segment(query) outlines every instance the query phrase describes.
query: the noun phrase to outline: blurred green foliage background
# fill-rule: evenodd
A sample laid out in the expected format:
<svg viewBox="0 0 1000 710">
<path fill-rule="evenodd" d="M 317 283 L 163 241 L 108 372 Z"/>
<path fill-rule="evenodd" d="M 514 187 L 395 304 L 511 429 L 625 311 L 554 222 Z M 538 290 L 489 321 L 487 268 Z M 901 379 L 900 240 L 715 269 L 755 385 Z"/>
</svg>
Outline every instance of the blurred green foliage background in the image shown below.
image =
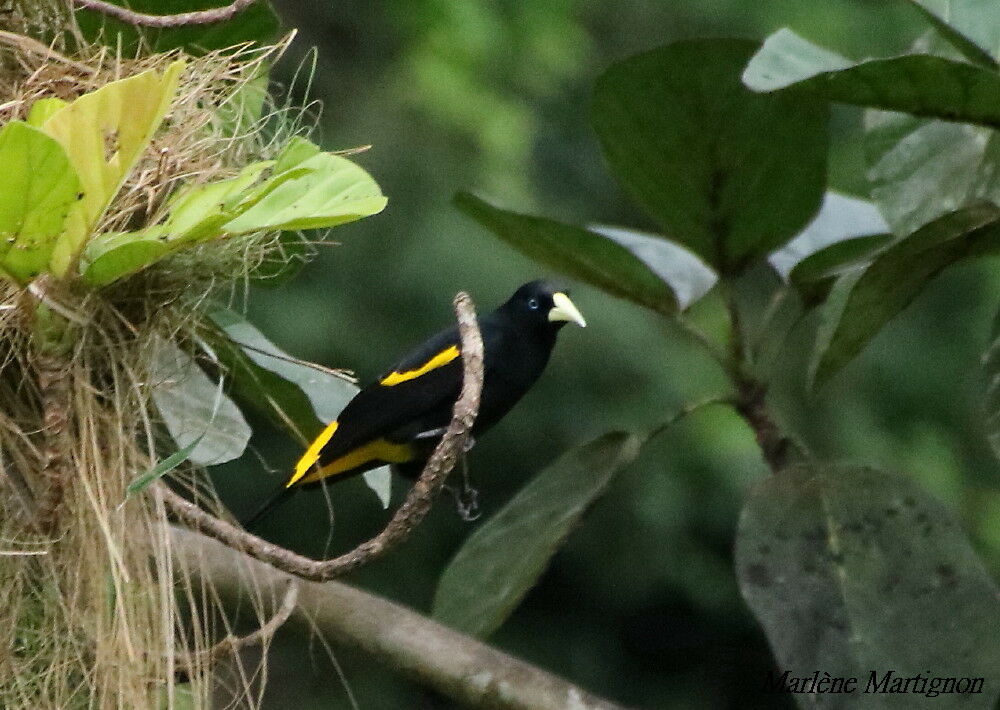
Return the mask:
<svg viewBox="0 0 1000 710">
<path fill-rule="evenodd" d="M 299 357 L 352 369 L 368 381 L 409 347 L 451 321 L 450 299 L 458 289 L 469 289 L 481 309 L 490 309 L 521 283 L 545 274 L 449 206 L 455 190 L 473 189 L 505 206 L 573 221 L 650 226 L 607 177 L 587 113 L 594 78 L 614 60 L 676 39 L 711 36 L 762 38 L 783 25 L 849 56 L 885 55 L 905 48 L 926 26 L 906 3 L 865 0 L 687 0 L 674 2 L 586 0 L 389 0 L 384 2 L 276 0 L 283 24 L 300 34 L 272 77 L 305 101 L 305 81 L 291 79 L 314 46 L 316 66 L 308 96 L 322 101 L 321 138 L 328 150 L 374 145 L 356 159 L 374 174 L 391 201 L 384 214 L 337 230 L 338 247 L 320 247 L 320 256 L 289 283 L 251 292 L 250 317 L 275 343 Z M 767 472 L 751 434 L 735 414 L 710 407 L 661 436 L 618 478 L 516 613 L 491 640 L 503 648 L 625 704 L 648 708 L 780 707 L 785 699 L 761 694 L 765 676 L 773 664 L 765 639 L 739 597 L 731 561 L 734 529 L 746 489 Z M 1000 486 L 981 420 L 983 377 L 978 368 L 1000 286 L 993 264 L 981 262 L 950 271 L 875 340 L 867 352 L 815 397 L 803 391 L 804 360 L 816 324 L 809 318 L 797 328 L 782 358 L 772 399 L 778 418 L 826 457 L 861 461 L 908 473 L 957 511 L 991 572 L 1000 574 Z M 614 428 L 650 429 L 685 404 L 725 391 L 725 380 L 711 361 L 653 315 L 578 285 L 572 293 L 591 327 L 564 332 L 547 374 L 515 412 L 477 446 L 470 463 L 487 517 L 563 449 Z M 319 642 L 295 630 L 282 632 L 272 650 L 265 707 L 443 708 L 451 706 L 361 656 L 335 646 L 336 671 Z M 358 479 L 328 489 L 337 523 L 332 527 L 321 492 L 301 493 L 262 525 L 264 535 L 311 555 L 344 550 L 378 530 L 388 516 Z M 464 523 L 444 501 L 406 545 L 349 580 L 426 612 L 441 569 L 476 523 Z M 235 513 L 246 514 L 282 479 L 300 452 L 295 444 L 256 421 L 255 454 L 216 471 L 216 482 Z M 866 190 L 864 162 L 856 132 L 859 110 L 834 111 L 831 186 L 862 195 Z M 711 297 L 696 307 L 695 318 L 709 330 L 721 327 L 718 303 Z"/>
</svg>

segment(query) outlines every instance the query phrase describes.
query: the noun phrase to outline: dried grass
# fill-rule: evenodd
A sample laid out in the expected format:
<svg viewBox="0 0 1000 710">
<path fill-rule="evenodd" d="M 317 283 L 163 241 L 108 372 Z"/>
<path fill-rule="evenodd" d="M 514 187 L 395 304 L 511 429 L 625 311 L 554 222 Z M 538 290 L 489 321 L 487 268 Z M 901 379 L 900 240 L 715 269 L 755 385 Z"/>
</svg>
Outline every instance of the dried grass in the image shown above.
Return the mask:
<svg viewBox="0 0 1000 710">
<path fill-rule="evenodd" d="M 164 507 L 148 494 L 125 498 L 126 484 L 155 461 L 160 428 L 150 402 L 151 376 L 143 364 L 157 336 L 190 344 L 200 315 L 211 301 L 238 299 L 259 265 L 292 259 L 274 234 L 256 234 L 200 245 L 97 292 L 70 286 L 49 294 L 73 318 L 71 343 L 63 358 L 68 376 L 66 445 L 72 473 L 55 532 L 46 536 L 33 525 L 33 508 L 46 441 L 38 382 L 33 295 L 6 282 L 0 284 L 0 594 L 0 708 L 172 708 L 178 701 L 182 680 L 196 707 L 221 706 L 206 666 L 186 663 L 228 629 L 211 589 L 195 588 L 171 560 Z M 286 46 L 290 38 L 275 46 L 189 58 L 178 96 L 157 136 L 103 220 L 101 230 L 134 229 L 159 220 L 166 198 L 178 185 L 224 179 L 248 162 L 271 158 L 290 135 L 309 128 L 309 111 L 269 104 L 262 119 L 231 123 L 243 91 Z M 169 63 L 176 54 L 127 59 L 102 48 L 69 57 L 26 37 L 0 32 L 0 123 L 25 116 L 34 100 L 51 96 L 72 99 L 109 81 Z M 258 706 L 264 666 L 241 668 L 238 658 L 227 694 L 233 707 Z M 30 14 L 31 2 L 19 2 L 10 27 L 22 30 L 64 18 Z M 207 508 L 221 509 L 201 472 L 190 470 L 187 483 L 200 482 L 199 496 Z M 255 598 L 247 606 L 260 616 L 272 601 Z"/>
</svg>

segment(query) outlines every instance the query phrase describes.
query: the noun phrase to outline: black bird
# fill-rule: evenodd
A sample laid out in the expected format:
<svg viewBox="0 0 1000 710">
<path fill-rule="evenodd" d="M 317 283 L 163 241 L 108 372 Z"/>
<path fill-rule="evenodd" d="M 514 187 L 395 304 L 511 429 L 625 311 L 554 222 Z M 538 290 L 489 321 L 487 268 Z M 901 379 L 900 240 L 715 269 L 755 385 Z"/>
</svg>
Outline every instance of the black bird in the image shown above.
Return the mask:
<svg viewBox="0 0 1000 710">
<path fill-rule="evenodd" d="M 371 384 L 358 392 L 335 421 L 329 423 L 303 454 L 283 489 L 246 522 L 248 527 L 288 496 L 295 488 L 333 477 L 338 481 L 389 463 L 404 477 L 416 478 L 446 430 L 461 387 L 463 374 L 460 357 L 460 341 L 457 326 L 433 336 Z M 506 303 L 478 320 L 484 344 L 484 381 L 479 412 L 471 434 L 476 439 L 506 415 L 541 375 L 549 359 L 559 329 L 569 321 L 585 327 L 586 321 L 565 292 L 543 281 L 534 281 L 521 286 Z"/>
</svg>

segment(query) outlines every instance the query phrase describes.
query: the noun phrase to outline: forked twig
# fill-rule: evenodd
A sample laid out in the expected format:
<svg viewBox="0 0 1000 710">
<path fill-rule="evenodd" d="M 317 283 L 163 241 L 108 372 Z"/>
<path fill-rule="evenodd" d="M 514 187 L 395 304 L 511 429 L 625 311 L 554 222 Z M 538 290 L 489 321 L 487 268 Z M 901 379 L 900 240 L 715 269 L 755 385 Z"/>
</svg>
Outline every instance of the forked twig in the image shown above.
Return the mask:
<svg viewBox="0 0 1000 710">
<path fill-rule="evenodd" d="M 228 5 L 212 9 L 167 15 L 157 15 L 141 13 L 100 0 L 72 0 L 72 4 L 78 8 L 92 10 L 131 25 L 155 28 L 168 28 L 224 22 L 230 19 L 253 4 L 257 0 L 236 0 Z"/>
<path fill-rule="evenodd" d="M 179 658 L 181 669 L 189 673 L 199 664 L 210 665 L 226 655 L 234 655 L 243 649 L 268 641 L 293 614 L 298 603 L 299 593 L 299 586 L 296 581 L 289 579 L 282 601 L 270 619 L 248 635 L 240 637 L 231 634 L 209 648 L 196 654 L 184 655 Z"/>
<path fill-rule="evenodd" d="M 459 293 L 454 300 L 460 335 L 463 370 L 462 391 L 454 406 L 452 421 L 403 503 L 383 530 L 373 538 L 361 544 L 353 550 L 331 560 L 314 560 L 267 541 L 212 515 L 160 483 L 156 488 L 167 507 L 185 524 L 232 548 L 298 577 L 314 581 L 326 581 L 345 574 L 383 555 L 391 548 L 405 540 L 426 515 L 464 449 L 479 408 L 484 373 L 483 358 L 483 344 L 471 299 L 466 293 Z"/>
</svg>

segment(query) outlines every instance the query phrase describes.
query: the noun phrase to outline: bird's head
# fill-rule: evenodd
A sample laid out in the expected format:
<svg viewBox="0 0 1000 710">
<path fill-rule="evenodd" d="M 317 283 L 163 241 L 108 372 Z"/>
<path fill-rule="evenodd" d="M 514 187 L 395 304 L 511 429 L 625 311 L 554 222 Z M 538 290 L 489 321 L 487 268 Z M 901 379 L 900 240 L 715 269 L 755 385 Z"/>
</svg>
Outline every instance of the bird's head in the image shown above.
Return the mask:
<svg viewBox="0 0 1000 710">
<path fill-rule="evenodd" d="M 520 287 L 500 309 L 507 316 L 521 322 L 526 322 L 541 328 L 557 330 L 570 321 L 582 327 L 586 327 L 586 321 L 580 312 L 570 299 L 567 290 L 555 286 L 545 281 L 533 281 Z"/>
</svg>

